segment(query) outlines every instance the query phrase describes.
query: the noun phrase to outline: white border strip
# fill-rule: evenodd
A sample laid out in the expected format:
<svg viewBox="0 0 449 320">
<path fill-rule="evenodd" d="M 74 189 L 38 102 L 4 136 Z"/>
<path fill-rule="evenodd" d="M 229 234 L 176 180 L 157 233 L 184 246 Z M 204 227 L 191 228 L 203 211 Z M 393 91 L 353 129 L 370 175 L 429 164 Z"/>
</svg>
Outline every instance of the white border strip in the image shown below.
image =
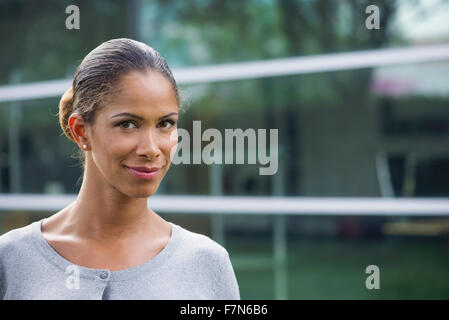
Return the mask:
<svg viewBox="0 0 449 320">
<path fill-rule="evenodd" d="M 402 216 L 449 216 L 449 199 L 435 198 L 340 198 L 318 197 L 256 197 L 222 196 L 173 196 L 157 195 L 148 199 L 148 204 L 155 212 L 162 213 L 205 214 L 267 214 L 272 215 L 276 214 L 297 215 L 335 215 L 339 216 L 350 215 Z M 0 211 L 58 211 L 70 204 L 76 199 L 76 195 L 12 194 L 0 194 Z"/>
<path fill-rule="evenodd" d="M 327 54 L 289 58 L 236 63 L 196 67 L 174 69 L 173 72 L 178 84 L 195 84 L 199 83 L 236 80 L 313 73 L 337 71 L 394 65 L 422 63 L 449 60 L 449 45 L 432 45 L 394 49 L 381 49 L 351 52 Z M 56 97 L 62 95 L 71 85 L 71 80 L 65 79 L 24 84 L 0 86 L 0 102 Z"/>
</svg>

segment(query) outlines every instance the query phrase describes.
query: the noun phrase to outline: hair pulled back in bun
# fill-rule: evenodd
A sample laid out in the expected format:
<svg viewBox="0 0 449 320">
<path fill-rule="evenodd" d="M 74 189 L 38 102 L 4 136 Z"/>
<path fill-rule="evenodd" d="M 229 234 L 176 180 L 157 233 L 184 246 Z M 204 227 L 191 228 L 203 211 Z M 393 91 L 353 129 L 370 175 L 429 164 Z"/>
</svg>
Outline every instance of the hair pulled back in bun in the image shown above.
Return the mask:
<svg viewBox="0 0 449 320">
<path fill-rule="evenodd" d="M 59 119 L 60 125 L 64 133 L 70 140 L 75 141 L 72 135 L 69 127 L 68 122 L 70 116 L 73 112 L 73 87 L 72 87 L 66 91 L 63 95 L 59 103 Z"/>
<path fill-rule="evenodd" d="M 177 85 L 172 73 L 165 60 L 158 52 L 146 44 L 131 39 L 123 38 L 106 41 L 94 49 L 85 57 L 76 70 L 71 88 L 64 93 L 59 104 L 59 119 L 61 128 L 65 134 L 70 140 L 75 141 L 71 133 L 68 122 L 70 115 L 74 112 L 79 113 L 82 117 L 85 123 L 90 124 L 94 123 L 95 115 L 104 104 L 106 97 L 110 97 L 115 91 L 115 87 L 121 77 L 132 71 L 144 72 L 150 70 L 160 72 L 171 84 L 179 105 L 179 95 Z"/>
</svg>

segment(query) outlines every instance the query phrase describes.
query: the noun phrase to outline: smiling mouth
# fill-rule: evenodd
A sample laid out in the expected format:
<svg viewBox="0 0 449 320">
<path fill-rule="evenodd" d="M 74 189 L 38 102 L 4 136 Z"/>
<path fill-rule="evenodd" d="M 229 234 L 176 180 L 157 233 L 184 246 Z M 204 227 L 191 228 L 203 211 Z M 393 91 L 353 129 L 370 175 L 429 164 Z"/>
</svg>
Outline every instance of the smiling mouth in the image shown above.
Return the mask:
<svg viewBox="0 0 449 320">
<path fill-rule="evenodd" d="M 127 167 L 125 166 L 126 169 L 134 176 L 141 179 L 151 179 L 155 177 L 160 173 L 161 169 L 162 168 L 147 168 L 137 167 L 139 168 Z"/>
</svg>

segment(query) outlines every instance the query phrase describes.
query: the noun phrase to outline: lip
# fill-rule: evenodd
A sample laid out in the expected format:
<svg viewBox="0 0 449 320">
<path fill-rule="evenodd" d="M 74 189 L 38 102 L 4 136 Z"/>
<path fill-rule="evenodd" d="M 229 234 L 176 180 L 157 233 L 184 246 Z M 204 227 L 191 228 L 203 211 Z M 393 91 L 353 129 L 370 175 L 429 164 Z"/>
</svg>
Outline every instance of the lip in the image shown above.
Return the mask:
<svg viewBox="0 0 449 320">
<path fill-rule="evenodd" d="M 127 167 L 126 165 L 126 169 L 135 176 L 142 179 L 149 179 L 153 178 L 159 174 L 160 170 L 160 168 L 154 167 L 150 168 L 144 167 Z"/>
</svg>

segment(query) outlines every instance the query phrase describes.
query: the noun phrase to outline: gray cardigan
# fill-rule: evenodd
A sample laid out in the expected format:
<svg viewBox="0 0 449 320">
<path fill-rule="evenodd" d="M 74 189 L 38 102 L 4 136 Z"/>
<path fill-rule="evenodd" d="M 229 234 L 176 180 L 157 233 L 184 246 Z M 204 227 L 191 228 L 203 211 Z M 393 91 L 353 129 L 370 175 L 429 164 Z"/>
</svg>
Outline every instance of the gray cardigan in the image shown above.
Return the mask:
<svg viewBox="0 0 449 320">
<path fill-rule="evenodd" d="M 206 299 L 216 300 L 227 299 L 240 299 L 239 288 L 227 250 L 206 236 L 189 231 L 171 222 L 172 234 L 167 246 L 153 258 L 141 265 L 124 270 L 112 271 L 105 269 L 94 269 L 76 265 L 67 260 L 56 252 L 43 237 L 41 230 L 42 219 L 19 229 L 12 230 L 0 236 L 0 299 L 118 299 L 152 299 L 175 300 Z"/>
</svg>

